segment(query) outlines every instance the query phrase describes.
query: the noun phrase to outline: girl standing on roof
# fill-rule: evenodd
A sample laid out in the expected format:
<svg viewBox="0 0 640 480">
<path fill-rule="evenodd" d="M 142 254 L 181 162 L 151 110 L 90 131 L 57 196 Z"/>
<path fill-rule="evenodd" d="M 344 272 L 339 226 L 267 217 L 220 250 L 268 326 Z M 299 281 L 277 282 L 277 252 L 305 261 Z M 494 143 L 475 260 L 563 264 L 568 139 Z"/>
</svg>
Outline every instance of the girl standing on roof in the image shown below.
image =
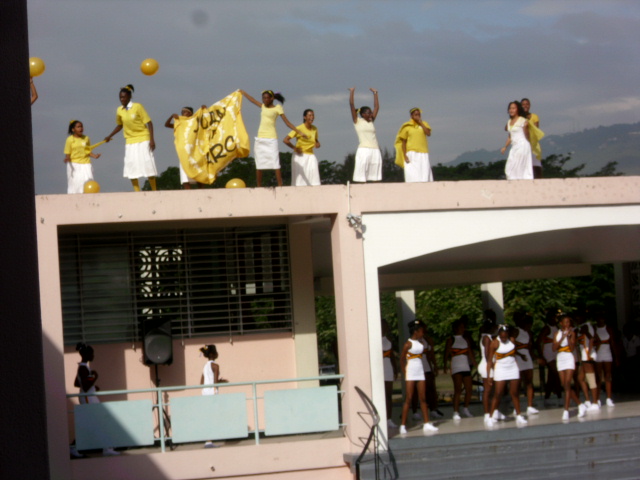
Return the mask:
<svg viewBox="0 0 640 480">
<path fill-rule="evenodd" d="M 257 135 L 255 138 L 254 151 L 257 172 L 256 177 L 257 187 L 262 186 L 262 170 L 275 170 L 278 187 L 283 185 L 280 167 L 279 151 L 278 146 L 278 138 L 276 128 L 276 121 L 279 116 L 288 127 L 302 137 L 307 139 L 307 135 L 302 132 L 291 123 L 284 114 L 283 106 L 285 99 L 279 92 L 274 92 L 271 90 L 266 90 L 262 92 L 262 102 L 258 101 L 243 90 L 239 90 L 243 96 L 247 98 L 253 104 L 261 108 L 261 119 Z M 275 105 L 274 100 L 280 101 L 280 105 Z"/>
<path fill-rule="evenodd" d="M 349 88 L 350 93 L 349 102 L 352 118 L 359 141 L 359 145 L 355 155 L 355 162 L 353 180 L 355 182 L 380 181 L 382 178 L 382 158 L 377 139 L 374 123 L 379 110 L 378 90 L 370 87 L 374 100 L 374 107 L 373 112 L 369 106 L 363 106 L 356 110 L 354 103 L 354 99 L 355 87 Z"/>
<path fill-rule="evenodd" d="M 89 136 L 84 135 L 83 125 L 81 121 L 77 120 L 72 120 L 69 125 L 68 132 L 70 136 L 66 139 L 64 150 L 64 161 L 67 165 L 67 177 L 68 183 L 67 194 L 83 193 L 85 183 L 94 179 L 93 174 L 93 169 L 90 160 L 92 158 L 96 159 L 100 158 L 101 154 L 93 154 L 91 151 Z"/>
<path fill-rule="evenodd" d="M 124 168 L 123 177 L 129 178 L 135 191 L 140 191 L 139 177 L 147 177 L 152 190 L 157 190 L 156 183 L 157 171 L 153 153 L 155 146 L 153 124 L 145 109 L 141 104 L 132 102 L 133 85 L 130 84 L 120 89 L 119 96 L 121 106 L 117 108 L 116 117 L 116 127 L 104 140 L 108 143 L 115 134 L 124 129 L 125 147 Z"/>
</svg>

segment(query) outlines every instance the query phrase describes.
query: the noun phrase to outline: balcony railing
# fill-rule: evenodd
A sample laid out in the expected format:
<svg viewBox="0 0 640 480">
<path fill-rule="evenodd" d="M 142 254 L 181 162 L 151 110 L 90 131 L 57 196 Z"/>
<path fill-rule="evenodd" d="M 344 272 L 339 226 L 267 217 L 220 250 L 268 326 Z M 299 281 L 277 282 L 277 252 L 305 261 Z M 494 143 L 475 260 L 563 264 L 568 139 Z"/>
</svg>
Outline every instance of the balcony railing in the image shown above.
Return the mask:
<svg viewBox="0 0 640 480">
<path fill-rule="evenodd" d="M 115 395 L 125 395 L 129 398 L 151 393 L 154 399 L 130 399 L 121 401 L 86 403 L 75 405 L 73 410 L 77 450 L 88 450 L 111 447 L 139 447 L 153 445 L 159 440 L 161 451 L 165 453 L 167 444 L 176 445 L 182 443 L 248 438 L 252 433 L 256 444 L 260 444 L 260 435 L 274 436 L 333 431 L 338 430 L 345 425 L 340 423 L 340 396 L 343 392 L 338 387 L 344 375 L 325 375 L 313 377 L 189 386 L 170 386 L 144 389 L 103 391 L 92 394 L 68 394 L 67 398 L 84 397 L 107 397 Z M 216 388 L 216 395 L 184 395 L 185 391 Z M 269 388 L 281 384 L 297 383 L 299 388 Z M 319 382 L 336 384 L 318 386 Z M 299 384 L 312 384 L 306 387 Z"/>
</svg>

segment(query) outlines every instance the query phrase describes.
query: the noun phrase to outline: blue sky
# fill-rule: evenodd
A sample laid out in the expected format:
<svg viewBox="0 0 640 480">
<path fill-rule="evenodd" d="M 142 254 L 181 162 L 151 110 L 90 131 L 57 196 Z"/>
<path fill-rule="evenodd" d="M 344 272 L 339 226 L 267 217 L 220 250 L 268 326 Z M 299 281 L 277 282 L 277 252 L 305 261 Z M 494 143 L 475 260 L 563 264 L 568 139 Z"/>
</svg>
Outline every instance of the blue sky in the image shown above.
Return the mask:
<svg viewBox="0 0 640 480">
<path fill-rule="evenodd" d="M 396 132 L 412 106 L 420 106 L 433 131 L 430 146 L 432 163 L 451 161 L 464 152 L 481 148 L 496 151 L 504 142 L 507 102 L 527 96 L 532 99 L 532 110 L 540 115 L 542 129 L 549 134 L 561 134 L 598 126 L 640 121 L 640 2 L 616 0 L 434 0 L 430 1 L 232 0 L 30 0 L 29 5 L 30 55 L 43 58 L 48 70 L 35 80 L 41 99 L 32 107 L 37 193 L 65 193 L 66 182 L 62 151 L 69 119 L 81 119 L 94 143 L 112 131 L 119 88 L 129 82 L 136 86 L 135 100 L 145 105 L 156 127 L 156 160 L 160 171 L 177 164 L 171 131 L 162 127 L 167 117 L 185 105 L 211 104 L 240 87 L 257 96 L 264 89 L 280 90 L 286 96 L 285 111 L 292 122 L 299 124 L 304 108 L 314 108 L 322 145 L 318 158 L 339 161 L 358 146 L 348 110 L 348 87 L 356 85 L 356 104 L 372 104 L 369 86 L 380 90 L 381 109 L 376 125 L 380 145 L 391 149 Z M 94 163 L 95 174 L 104 192 L 129 191 L 129 183 L 121 177 L 124 143 L 121 136 L 99 150 L 104 156 Z M 245 101 L 243 114 L 250 137 L 257 131 L 259 110 Z M 139 63 L 148 56 L 159 60 L 160 72 L 147 78 L 140 73 Z M 281 139 L 288 131 L 281 122 L 277 127 Z"/>
</svg>

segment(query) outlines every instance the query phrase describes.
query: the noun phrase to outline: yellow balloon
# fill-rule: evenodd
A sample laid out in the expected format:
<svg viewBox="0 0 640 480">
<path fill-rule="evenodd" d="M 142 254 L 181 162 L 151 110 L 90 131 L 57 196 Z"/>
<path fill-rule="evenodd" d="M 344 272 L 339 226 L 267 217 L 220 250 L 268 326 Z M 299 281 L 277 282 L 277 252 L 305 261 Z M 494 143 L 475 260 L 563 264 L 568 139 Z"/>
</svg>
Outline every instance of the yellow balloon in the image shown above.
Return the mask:
<svg viewBox="0 0 640 480">
<path fill-rule="evenodd" d="M 230 180 L 226 183 L 225 188 L 246 188 L 246 184 L 243 180 L 238 178 L 235 178 Z"/>
<path fill-rule="evenodd" d="M 32 57 L 29 59 L 30 77 L 36 77 L 40 75 L 44 72 L 46 68 L 45 64 L 42 59 L 36 57 Z"/>
<path fill-rule="evenodd" d="M 100 187 L 99 183 L 93 180 L 92 180 L 85 182 L 83 190 L 84 190 L 84 193 L 99 193 L 100 191 Z"/>
<path fill-rule="evenodd" d="M 142 73 L 149 76 L 153 75 L 157 72 L 159 68 L 159 64 L 158 63 L 155 59 L 149 58 L 144 60 L 141 64 L 141 69 Z"/>
</svg>

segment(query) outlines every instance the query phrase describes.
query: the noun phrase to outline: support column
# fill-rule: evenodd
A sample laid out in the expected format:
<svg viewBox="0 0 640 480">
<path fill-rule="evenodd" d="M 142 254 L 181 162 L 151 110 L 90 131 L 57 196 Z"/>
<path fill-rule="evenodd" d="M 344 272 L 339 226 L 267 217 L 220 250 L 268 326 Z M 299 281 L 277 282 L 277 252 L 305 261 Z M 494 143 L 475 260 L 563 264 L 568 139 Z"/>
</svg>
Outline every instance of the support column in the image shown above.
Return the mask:
<svg viewBox="0 0 640 480">
<path fill-rule="evenodd" d="M 498 324 L 505 323 L 504 314 L 503 286 L 502 282 L 495 282 L 493 283 L 486 283 L 481 285 L 481 293 L 483 306 L 483 310 L 492 309 L 496 314 L 496 319 Z"/>
<path fill-rule="evenodd" d="M 406 291 L 400 291 L 396 292 L 396 298 L 397 308 L 399 339 L 398 343 L 400 350 L 406 339 L 409 337 L 408 327 L 407 326 L 409 322 L 415 319 L 415 292 L 411 289 Z"/>
<path fill-rule="evenodd" d="M 367 303 L 362 238 L 357 237 L 357 232 L 350 227 L 343 215 L 333 216 L 331 234 L 336 314 L 336 322 L 340 373 L 345 375 L 341 388 L 345 392 L 342 398 L 342 412 L 343 422 L 347 424 L 348 436 L 355 445 L 351 447 L 354 453 L 358 451 L 358 447 L 364 444 L 369 433 L 369 426 L 365 423 L 366 419 L 358 414 L 366 410 L 354 387 L 357 386 L 371 397 L 372 390 L 367 311 Z"/>
<path fill-rule="evenodd" d="M 631 320 L 632 312 L 631 277 L 630 272 L 630 263 L 614 263 L 614 275 L 616 298 L 616 307 L 617 325 L 620 330 L 629 318 Z"/>
<path fill-rule="evenodd" d="M 318 356 L 314 288 L 312 253 L 311 244 L 311 232 L 308 224 L 297 225 L 289 226 L 289 237 L 293 302 L 294 337 L 296 357 L 296 377 L 306 377 L 317 376 L 319 372 L 318 365 Z M 310 382 L 306 382 L 304 386 L 315 386 Z M 319 382 L 314 382 L 316 387 Z"/>
</svg>

